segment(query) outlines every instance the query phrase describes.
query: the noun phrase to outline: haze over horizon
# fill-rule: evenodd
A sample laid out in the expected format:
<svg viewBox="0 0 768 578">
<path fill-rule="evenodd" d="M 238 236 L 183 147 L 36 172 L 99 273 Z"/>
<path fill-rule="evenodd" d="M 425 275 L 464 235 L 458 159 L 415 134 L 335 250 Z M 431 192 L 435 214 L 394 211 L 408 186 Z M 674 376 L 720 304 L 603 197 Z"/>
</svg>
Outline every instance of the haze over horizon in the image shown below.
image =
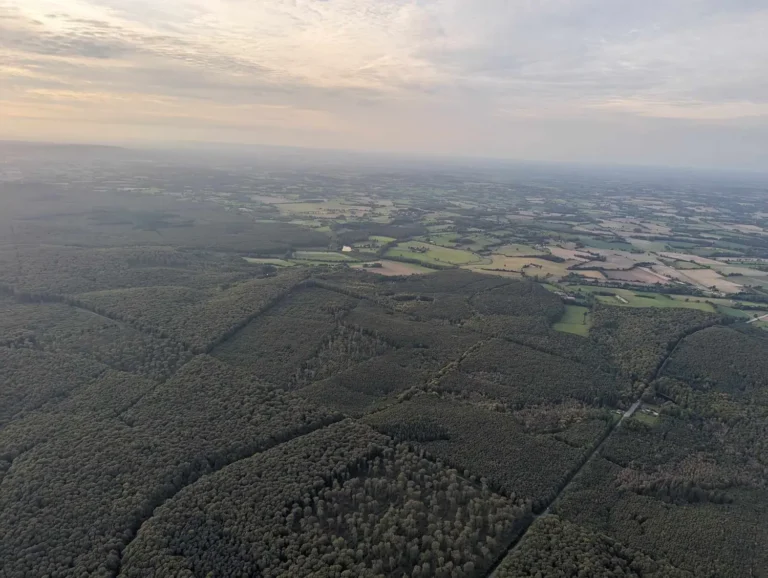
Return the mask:
<svg viewBox="0 0 768 578">
<path fill-rule="evenodd" d="M 187 142 L 216 142 L 555 161 L 674 165 L 763 169 L 768 163 L 768 46 L 768 4 L 755 0 L 683 0 L 675 1 L 547 0 L 539 2 L 504 0 L 266 0 L 250 3 L 239 0 L 171 0 L 162 3 L 145 0 L 0 0 L 0 139 L 159 145 Z"/>
</svg>

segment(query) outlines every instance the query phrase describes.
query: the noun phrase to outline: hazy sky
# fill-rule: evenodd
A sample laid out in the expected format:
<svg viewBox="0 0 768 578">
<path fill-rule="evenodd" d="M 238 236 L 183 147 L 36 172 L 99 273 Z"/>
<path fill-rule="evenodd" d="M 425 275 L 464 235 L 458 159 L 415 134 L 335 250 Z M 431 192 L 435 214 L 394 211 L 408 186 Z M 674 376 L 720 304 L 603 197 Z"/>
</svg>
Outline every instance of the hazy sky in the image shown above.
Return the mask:
<svg viewBox="0 0 768 578">
<path fill-rule="evenodd" d="M 768 0 L 0 0 L 0 138 L 89 142 L 231 142 L 496 156 L 524 159 L 626 162 L 768 168 Z"/>
</svg>

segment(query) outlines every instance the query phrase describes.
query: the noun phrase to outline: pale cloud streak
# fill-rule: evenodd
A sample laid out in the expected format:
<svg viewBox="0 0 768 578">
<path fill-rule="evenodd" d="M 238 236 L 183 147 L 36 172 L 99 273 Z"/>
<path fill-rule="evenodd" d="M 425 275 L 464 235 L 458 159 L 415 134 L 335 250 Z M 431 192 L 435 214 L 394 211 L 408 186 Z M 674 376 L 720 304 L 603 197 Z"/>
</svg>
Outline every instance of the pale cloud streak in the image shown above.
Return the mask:
<svg viewBox="0 0 768 578">
<path fill-rule="evenodd" d="M 715 150 L 725 164 L 759 164 L 768 161 L 768 153 L 755 153 L 754 142 L 768 136 L 768 6 L 753 0 L 417 0 L 0 0 L 0 138 L 53 138 L 69 140 L 217 140 L 338 147 L 356 147 L 535 158 L 631 161 L 644 146 L 662 156 L 673 152 L 657 145 L 671 142 L 691 148 L 669 162 L 710 164 Z M 701 143 L 702 133 L 719 142 Z"/>
</svg>

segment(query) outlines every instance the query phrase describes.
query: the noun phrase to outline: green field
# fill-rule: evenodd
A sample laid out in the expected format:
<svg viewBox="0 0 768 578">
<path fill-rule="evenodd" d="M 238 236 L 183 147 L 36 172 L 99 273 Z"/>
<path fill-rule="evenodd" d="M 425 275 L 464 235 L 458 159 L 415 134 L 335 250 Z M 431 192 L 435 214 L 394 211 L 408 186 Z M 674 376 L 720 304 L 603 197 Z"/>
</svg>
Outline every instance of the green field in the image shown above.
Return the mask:
<svg viewBox="0 0 768 578">
<path fill-rule="evenodd" d="M 554 324 L 553 328 L 557 331 L 576 334 L 587 337 L 591 326 L 591 321 L 588 308 L 583 306 L 571 305 L 566 305 L 566 309 L 564 314 L 560 321 Z"/>
<path fill-rule="evenodd" d="M 687 302 L 673 299 L 662 294 L 644 293 L 635 293 L 625 290 L 614 290 L 618 296 L 624 298 L 625 302 L 616 297 L 598 295 L 597 298 L 601 302 L 613 305 L 641 308 L 647 307 L 666 308 L 684 308 L 695 309 L 708 312 L 715 312 L 715 308 L 705 302 L 691 301 Z"/>
<path fill-rule="evenodd" d="M 417 241 L 408 241 L 410 242 L 401 243 L 389 250 L 385 255 L 389 257 L 396 257 L 413 259 L 427 263 L 432 263 L 444 265 L 463 265 L 482 260 L 472 252 L 450 248 Z"/>
<path fill-rule="evenodd" d="M 644 239 L 630 238 L 629 239 L 632 245 L 644 251 L 657 252 L 662 252 L 670 250 L 665 242 L 659 241 L 649 241 Z"/>
<path fill-rule="evenodd" d="M 499 243 L 499 239 L 491 236 L 479 233 L 472 233 L 464 235 L 454 232 L 442 232 L 444 233 L 431 234 L 420 239 L 425 242 L 444 247 L 465 249 L 472 251 L 477 251 L 485 249 L 489 246 Z"/>
<path fill-rule="evenodd" d="M 641 308 L 646 307 L 669 308 L 684 308 L 695 309 L 708 312 L 715 312 L 715 307 L 703 299 L 690 297 L 687 301 L 685 296 L 669 296 L 657 293 L 636 292 L 624 289 L 589 286 L 570 286 L 568 290 L 578 293 L 579 288 L 584 293 L 609 292 L 614 296 L 604 295 L 595 295 L 596 299 L 604 304 Z"/>
<path fill-rule="evenodd" d="M 342 253 L 327 251 L 296 251 L 294 254 L 294 258 L 299 261 L 337 262 L 356 261 L 356 260 Z"/>
<path fill-rule="evenodd" d="M 747 321 L 757 317 L 761 317 L 768 314 L 768 311 L 745 310 L 722 305 L 718 305 L 717 310 L 723 314 Z M 757 324 L 761 322 L 756 322 Z"/>
<path fill-rule="evenodd" d="M 508 244 L 494 249 L 494 252 L 509 257 L 517 257 L 538 256 L 548 254 L 544 251 L 536 249 L 528 245 L 520 244 Z"/>
<path fill-rule="evenodd" d="M 439 232 L 441 233 L 427 235 L 421 238 L 423 240 L 432 244 L 447 247 L 455 247 L 455 240 L 461 236 L 455 232 Z M 426 241 L 427 237 L 430 241 Z"/>
<path fill-rule="evenodd" d="M 633 251 L 634 247 L 629 243 L 621 241 L 610 241 L 588 236 L 577 236 L 575 237 L 569 237 L 569 240 L 578 241 L 582 242 L 586 248 L 592 248 L 610 250 L 614 250 Z"/>
<path fill-rule="evenodd" d="M 274 258 L 256 258 L 244 257 L 245 261 L 252 264 L 267 264 L 274 265 L 280 267 L 287 267 L 294 266 L 295 263 L 282 259 Z"/>
<path fill-rule="evenodd" d="M 642 413 L 639 409 L 631 418 L 649 426 L 655 426 L 660 420 L 660 418 L 651 414 Z"/>
<path fill-rule="evenodd" d="M 369 241 L 376 242 L 380 244 L 385 244 L 390 243 L 396 241 L 396 238 L 391 237 L 374 235 L 369 237 Z"/>
<path fill-rule="evenodd" d="M 686 270 L 703 269 L 708 267 L 701 265 L 694 262 L 677 260 L 679 261 L 674 261 L 671 265 L 673 268 L 681 270 Z"/>
<path fill-rule="evenodd" d="M 395 261 L 383 260 L 375 261 L 383 266 L 379 267 L 365 267 L 372 263 L 358 263 L 351 265 L 352 268 L 365 270 L 370 273 L 388 276 L 400 275 L 423 274 L 435 273 L 436 269 L 432 269 L 413 263 L 407 263 Z"/>
<path fill-rule="evenodd" d="M 451 224 L 428 224 L 432 221 L 430 219 L 426 219 L 423 224 L 426 224 L 428 230 L 432 233 L 444 232 L 452 230 L 456 226 Z"/>
</svg>

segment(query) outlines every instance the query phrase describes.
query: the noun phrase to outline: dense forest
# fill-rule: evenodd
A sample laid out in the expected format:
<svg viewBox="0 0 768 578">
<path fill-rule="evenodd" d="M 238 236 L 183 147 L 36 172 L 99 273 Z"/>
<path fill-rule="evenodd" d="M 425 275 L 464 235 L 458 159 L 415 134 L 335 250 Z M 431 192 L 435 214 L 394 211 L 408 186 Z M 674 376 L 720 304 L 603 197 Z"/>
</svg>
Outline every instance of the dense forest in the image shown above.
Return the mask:
<svg viewBox="0 0 768 578">
<path fill-rule="evenodd" d="M 175 265 L 200 279 L 188 287 L 173 276 L 149 287 L 143 275 L 107 276 L 97 291 L 47 278 L 43 267 L 7 288 L 3 304 L 2 391 L 0 556 L 3 576 L 295 576 L 484 576 L 524 532 L 522 541 L 499 566 L 498 576 L 568 576 L 587 561 L 595 576 L 739 576 L 766 567 L 761 542 L 723 541 L 722 527 L 737 540 L 746 525 L 756 538 L 764 533 L 765 417 L 755 404 L 765 401 L 764 334 L 719 326 L 717 317 L 686 310 L 655 310 L 652 316 L 608 306 L 597 308 L 591 337 L 564 336 L 548 328 L 561 312 L 561 301 L 535 284 L 451 270 L 417 278 L 378 278 L 355 271 L 283 271 L 245 275 L 237 266 L 204 267 L 196 259 Z M 664 402 L 656 424 L 633 418 L 617 429 L 617 414 L 639 395 Z M 155 267 L 155 250 L 124 264 L 127 270 Z M 558 515 L 549 514 L 529 524 L 549 507 Z M 729 364 L 717 361 L 727 351 Z"/>
<path fill-rule="evenodd" d="M 425 232 L 421 223 L 349 220 L 322 233 L 287 222 L 263 223 L 199 206 L 178 215 L 106 208 L 84 213 L 61 211 L 49 218 L 24 217 L 0 247 L 0 578 L 295 576 L 397 578 L 575 577 L 768 578 L 768 339 L 762 330 L 695 308 L 635 308 L 590 302 L 590 331 L 583 336 L 554 329 L 573 301 L 533 280 L 436 266 L 423 275 L 385 275 L 340 264 L 276 266 L 258 256 L 328 247 L 328 239 L 349 244 L 376 234 L 395 241 Z"/>
</svg>

